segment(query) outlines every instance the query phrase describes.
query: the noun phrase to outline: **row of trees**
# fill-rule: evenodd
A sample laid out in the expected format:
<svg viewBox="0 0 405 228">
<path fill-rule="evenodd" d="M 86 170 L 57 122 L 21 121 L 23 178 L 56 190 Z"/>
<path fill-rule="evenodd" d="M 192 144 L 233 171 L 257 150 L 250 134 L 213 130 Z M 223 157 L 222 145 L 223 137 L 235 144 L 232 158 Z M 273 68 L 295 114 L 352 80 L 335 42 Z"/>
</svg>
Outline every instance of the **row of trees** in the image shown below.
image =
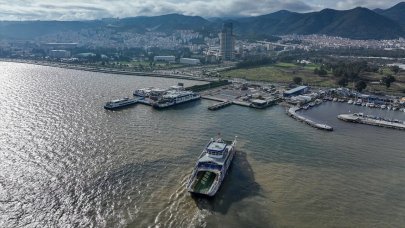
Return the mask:
<svg viewBox="0 0 405 228">
<path fill-rule="evenodd" d="M 344 87 L 348 86 L 349 83 L 353 83 L 355 89 L 360 92 L 367 88 L 367 80 L 361 77 L 361 74 L 365 72 L 373 72 L 375 73 L 379 71 L 379 65 L 370 64 L 366 61 L 338 62 L 325 62 L 318 60 L 322 64 L 320 68 L 315 68 L 314 73 L 320 76 L 324 76 L 328 74 L 328 70 L 333 72 L 332 73 L 336 80 L 336 82 L 339 86 Z M 381 84 L 385 85 L 388 90 L 392 83 L 396 81 L 395 77 L 391 75 L 381 77 Z M 396 74 L 400 72 L 400 68 L 397 66 L 390 66 L 390 70 Z M 292 81 L 296 84 L 302 84 L 302 78 L 298 77 L 294 77 Z"/>
<path fill-rule="evenodd" d="M 314 70 L 314 74 L 316 74 L 320 76 L 326 76 L 328 73 L 328 71 L 326 70 L 324 65 L 321 65 L 320 69 L 316 68 Z"/>
</svg>

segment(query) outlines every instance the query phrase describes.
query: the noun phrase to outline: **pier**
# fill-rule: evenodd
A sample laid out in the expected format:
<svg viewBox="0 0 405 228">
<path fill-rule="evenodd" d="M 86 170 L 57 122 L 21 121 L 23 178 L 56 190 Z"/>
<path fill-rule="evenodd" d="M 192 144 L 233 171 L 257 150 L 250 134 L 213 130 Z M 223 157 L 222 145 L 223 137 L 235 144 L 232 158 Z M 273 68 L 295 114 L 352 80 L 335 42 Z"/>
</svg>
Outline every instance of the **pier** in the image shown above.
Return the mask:
<svg viewBox="0 0 405 228">
<path fill-rule="evenodd" d="M 333 129 L 331 126 L 324 124 L 317 123 L 311 120 L 297 114 L 296 111 L 300 110 L 302 108 L 296 107 L 292 107 L 288 109 L 287 114 L 290 116 L 311 126 L 318 129 L 330 131 L 333 131 Z"/>
<path fill-rule="evenodd" d="M 153 102 L 152 100 L 148 98 L 143 98 L 145 99 L 140 99 L 139 98 L 138 103 L 150 106 L 152 106 Z"/>
<path fill-rule="evenodd" d="M 396 121 L 385 120 L 385 119 L 364 115 L 361 113 L 356 113 L 354 114 L 344 114 L 338 115 L 338 119 L 349 122 L 358 123 L 369 125 L 384 127 L 389 128 L 397 129 L 401 130 L 405 130 L 405 122 L 396 120 Z"/>
<path fill-rule="evenodd" d="M 219 103 L 213 105 L 208 107 L 208 109 L 213 111 L 221 109 L 231 105 L 234 102 L 227 100 L 229 101 L 226 101 Z"/>
</svg>

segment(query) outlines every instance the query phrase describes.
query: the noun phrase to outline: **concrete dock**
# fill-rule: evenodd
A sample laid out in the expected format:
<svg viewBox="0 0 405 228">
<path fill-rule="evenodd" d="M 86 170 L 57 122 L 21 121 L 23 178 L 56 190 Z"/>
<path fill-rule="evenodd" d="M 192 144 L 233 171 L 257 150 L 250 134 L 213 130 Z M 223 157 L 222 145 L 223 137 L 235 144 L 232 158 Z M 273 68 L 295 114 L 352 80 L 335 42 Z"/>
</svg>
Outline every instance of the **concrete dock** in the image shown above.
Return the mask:
<svg viewBox="0 0 405 228">
<path fill-rule="evenodd" d="M 219 98 L 214 96 L 206 95 L 201 95 L 201 98 L 204 99 L 216 101 L 220 102 L 224 102 L 228 101 L 227 99 Z"/>
<path fill-rule="evenodd" d="M 245 107 L 255 108 L 251 105 L 251 103 L 244 101 L 236 100 L 238 99 L 231 100 L 217 97 L 208 95 L 202 95 L 201 98 L 204 99 L 216 101 L 223 103 L 224 103 L 229 101 L 231 106 L 231 104 L 242 106 Z M 267 107 L 271 106 L 270 104 L 269 106 L 265 106 Z"/>
<path fill-rule="evenodd" d="M 397 122 L 376 118 L 372 118 L 368 116 L 362 114 L 358 114 L 356 113 L 354 114 L 344 114 L 338 115 L 338 119 L 349 122 L 365 124 L 370 125 L 383 127 L 397 129 L 401 130 L 405 130 L 405 122 L 397 121 Z"/>
<path fill-rule="evenodd" d="M 287 114 L 290 116 L 311 126 L 318 129 L 330 131 L 333 131 L 333 128 L 330 126 L 325 124 L 317 123 L 304 117 L 297 114 L 296 111 L 300 110 L 302 108 L 296 107 L 292 107 L 288 109 Z"/>
<path fill-rule="evenodd" d="M 228 100 L 228 101 L 218 103 L 208 107 L 208 109 L 213 111 L 221 109 L 231 105 L 233 102 Z"/>
</svg>

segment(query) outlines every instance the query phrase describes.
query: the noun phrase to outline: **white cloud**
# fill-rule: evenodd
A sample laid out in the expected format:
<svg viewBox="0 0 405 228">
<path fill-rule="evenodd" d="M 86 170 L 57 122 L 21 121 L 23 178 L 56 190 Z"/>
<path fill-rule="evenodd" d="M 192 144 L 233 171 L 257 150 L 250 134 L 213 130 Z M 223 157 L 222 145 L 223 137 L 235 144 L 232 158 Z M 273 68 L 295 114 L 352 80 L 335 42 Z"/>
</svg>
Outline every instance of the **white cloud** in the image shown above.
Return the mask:
<svg viewBox="0 0 405 228">
<path fill-rule="evenodd" d="M 124 0 L 72 0 L 68 1 L 46 0 L 29 1 L 27 0 L 14 0 L 12 1 L 0 0 L 0 20 L 65 20 L 92 19 L 112 17 L 151 16 L 172 13 L 179 13 L 187 15 L 198 15 L 207 17 L 220 16 L 248 16 L 265 14 L 284 9 L 299 12 L 306 12 L 326 8 L 347 9 L 359 6 L 374 8 L 378 7 L 386 8 L 391 6 L 401 1 L 395 0 L 376 1 L 368 0 L 308 0 L 304 1 L 292 0 L 220 0 L 166 0 L 162 1 L 152 0 L 132 0 L 128 1 Z"/>
</svg>

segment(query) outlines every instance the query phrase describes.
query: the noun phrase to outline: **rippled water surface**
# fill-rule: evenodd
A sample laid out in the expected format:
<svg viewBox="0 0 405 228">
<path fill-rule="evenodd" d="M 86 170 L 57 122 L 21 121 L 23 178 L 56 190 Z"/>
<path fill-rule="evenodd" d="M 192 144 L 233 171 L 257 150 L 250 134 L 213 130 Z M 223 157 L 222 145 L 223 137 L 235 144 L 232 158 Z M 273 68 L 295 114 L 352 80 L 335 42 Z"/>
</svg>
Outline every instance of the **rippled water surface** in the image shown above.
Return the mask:
<svg viewBox="0 0 405 228">
<path fill-rule="evenodd" d="M 135 88 L 152 86 L 165 87 L 176 84 L 179 80 L 105 74 L 14 63 L 0 63 L 0 227 L 250 227 L 402 227 L 405 223 L 405 132 L 401 131 L 343 122 L 335 118 L 337 114 L 363 108 L 329 102 L 302 114 L 334 126 L 335 132 L 319 131 L 288 117 L 280 105 L 266 110 L 256 110 L 235 106 L 212 112 L 206 109 L 212 102 L 203 100 L 160 111 L 141 105 L 119 111 L 105 111 L 102 106 L 106 101 L 130 95 Z M 185 190 L 185 184 L 196 160 L 206 142 L 219 132 L 225 137 L 239 136 L 238 153 L 228 176 L 216 197 L 212 199 L 193 198 Z M 405 113 L 378 110 L 378 115 L 405 120 Z M 187 87 L 201 82 L 183 81 Z"/>
</svg>

